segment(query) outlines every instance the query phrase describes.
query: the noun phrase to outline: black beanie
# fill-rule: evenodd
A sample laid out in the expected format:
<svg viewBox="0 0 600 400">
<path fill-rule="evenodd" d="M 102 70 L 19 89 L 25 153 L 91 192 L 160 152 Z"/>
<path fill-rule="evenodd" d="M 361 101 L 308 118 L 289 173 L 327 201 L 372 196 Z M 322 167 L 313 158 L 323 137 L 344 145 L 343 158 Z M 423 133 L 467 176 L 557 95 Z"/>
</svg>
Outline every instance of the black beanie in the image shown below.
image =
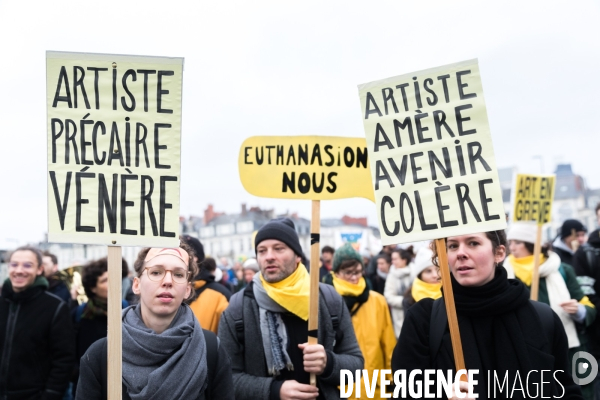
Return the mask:
<svg viewBox="0 0 600 400">
<path fill-rule="evenodd" d="M 289 218 L 278 218 L 270 221 L 261 228 L 258 231 L 255 238 L 255 252 L 258 245 L 261 242 L 268 239 L 274 239 L 283 242 L 295 252 L 296 256 L 303 257 L 303 253 L 293 221 Z"/>
<path fill-rule="evenodd" d="M 198 262 L 202 262 L 205 258 L 205 254 L 204 251 L 203 246 L 199 240 L 198 239 L 188 235 L 183 235 L 183 238 L 186 243 L 187 244 L 191 247 L 195 254 L 198 259 Z"/>
<path fill-rule="evenodd" d="M 583 224 L 580 221 L 572 219 L 567 219 L 569 220 L 565 220 L 561 228 L 560 233 L 560 238 L 563 239 L 572 235 L 572 230 L 575 230 L 575 232 L 579 232 L 582 231 L 587 232 L 587 230 Z"/>
</svg>

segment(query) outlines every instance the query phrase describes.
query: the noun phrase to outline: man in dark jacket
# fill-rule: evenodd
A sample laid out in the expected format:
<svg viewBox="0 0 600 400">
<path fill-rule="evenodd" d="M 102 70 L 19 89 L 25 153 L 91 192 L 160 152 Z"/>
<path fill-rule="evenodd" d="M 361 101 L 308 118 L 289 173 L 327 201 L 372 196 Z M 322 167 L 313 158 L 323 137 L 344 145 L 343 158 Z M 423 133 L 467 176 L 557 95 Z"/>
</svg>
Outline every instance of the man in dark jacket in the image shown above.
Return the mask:
<svg viewBox="0 0 600 400">
<path fill-rule="evenodd" d="M 600 311 L 600 230 L 595 230 L 589 236 L 588 242 L 579 248 L 575 253 L 573 257 L 573 267 L 577 275 L 577 279 L 583 292 L 596 307 Z M 588 328 L 588 335 L 590 352 L 598 359 L 600 359 L 600 318 L 597 318 Z"/>
<path fill-rule="evenodd" d="M 14 399 L 28 399 L 61 400 L 65 393 L 75 361 L 74 334 L 66 303 L 54 295 L 47 293 L 48 282 L 43 275 L 42 254 L 38 249 L 31 247 L 20 247 L 11 254 L 8 265 L 9 277 L 3 284 L 0 307 L 0 398 L 9 400 Z"/>
<path fill-rule="evenodd" d="M 49 284 L 48 292 L 53 294 L 59 297 L 69 305 L 71 302 L 71 294 L 66 284 L 60 279 L 58 265 L 58 259 L 55 255 L 47 251 L 43 252 L 42 262 L 44 270 L 44 275 Z"/>
<path fill-rule="evenodd" d="M 353 371 L 363 368 L 364 361 L 354 333 L 349 313 L 340 296 L 334 292 L 332 296 L 339 308 L 339 329 L 334 328 L 328 303 L 321 295 L 319 299 L 319 315 L 318 344 L 308 345 L 308 315 L 310 280 L 305 266 L 301 263 L 302 249 L 292 220 L 286 218 L 271 221 L 259 230 L 254 241 L 260 271 L 245 289 L 233 295 L 229 306 L 223 314 L 219 328 L 219 338 L 231 357 L 236 400 L 275 399 L 340 399 L 340 370 L 347 369 Z M 317 388 L 309 384 L 310 373 L 316 374 Z M 336 337 L 338 330 L 343 335 Z"/>
<path fill-rule="evenodd" d="M 586 235 L 587 229 L 579 220 L 569 219 L 565 220 L 559 231 L 559 235 L 552 244 L 552 250 L 560 257 L 562 262 L 567 264 L 572 265 L 573 261 L 573 255 L 577 248 L 585 243 L 587 239 Z"/>
</svg>

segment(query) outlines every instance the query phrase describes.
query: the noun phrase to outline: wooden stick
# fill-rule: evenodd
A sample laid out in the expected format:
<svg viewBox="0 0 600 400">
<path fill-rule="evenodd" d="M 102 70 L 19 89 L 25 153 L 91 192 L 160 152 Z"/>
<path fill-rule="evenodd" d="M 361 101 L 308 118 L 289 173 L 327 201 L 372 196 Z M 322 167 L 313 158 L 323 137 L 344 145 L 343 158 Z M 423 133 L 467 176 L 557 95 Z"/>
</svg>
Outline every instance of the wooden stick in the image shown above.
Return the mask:
<svg viewBox="0 0 600 400">
<path fill-rule="evenodd" d="M 122 291 L 122 248 L 119 246 L 108 246 L 108 332 L 107 341 L 108 345 L 107 374 L 107 394 L 108 400 L 122 400 Z"/>
<path fill-rule="evenodd" d="M 536 301 L 538 300 L 539 290 L 539 270 L 541 250 L 542 230 L 542 225 L 537 224 L 537 231 L 536 240 L 534 244 L 534 265 L 532 278 L 530 295 L 530 299 Z"/>
<path fill-rule="evenodd" d="M 312 200 L 311 236 L 310 274 L 310 291 L 309 310 L 308 329 L 309 333 L 308 340 L 308 344 L 318 344 L 318 319 L 319 293 L 320 245 L 320 200 Z M 316 387 L 316 374 L 310 373 L 310 384 Z"/>
<path fill-rule="evenodd" d="M 442 277 L 443 296 L 445 304 L 451 338 L 452 347 L 454 356 L 456 371 L 466 369 L 464 359 L 455 305 L 454 301 L 452 285 L 447 255 L 445 239 L 436 239 L 435 241 L 436 251 Z M 461 375 L 461 380 L 466 381 L 467 379 L 465 375 Z"/>
</svg>

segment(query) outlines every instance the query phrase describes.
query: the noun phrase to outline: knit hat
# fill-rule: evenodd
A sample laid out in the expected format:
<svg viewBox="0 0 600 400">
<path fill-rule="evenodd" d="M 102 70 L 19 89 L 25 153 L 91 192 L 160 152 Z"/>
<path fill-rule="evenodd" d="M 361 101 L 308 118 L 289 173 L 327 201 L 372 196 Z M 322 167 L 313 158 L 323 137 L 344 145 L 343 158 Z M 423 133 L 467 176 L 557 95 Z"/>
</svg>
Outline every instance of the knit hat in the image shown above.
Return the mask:
<svg viewBox="0 0 600 400">
<path fill-rule="evenodd" d="M 243 264 L 243 269 L 249 269 L 254 271 L 257 272 L 259 271 L 259 266 L 257 260 L 254 258 L 248 258 Z"/>
<path fill-rule="evenodd" d="M 205 255 L 204 251 L 203 246 L 199 240 L 189 235 L 184 235 L 182 236 L 184 240 L 193 250 L 199 262 L 203 261 L 205 259 Z"/>
<path fill-rule="evenodd" d="M 339 268 L 344 261 L 353 260 L 357 261 L 362 267 L 363 263 L 362 256 L 356 251 L 350 243 L 346 243 L 335 251 L 332 263 L 332 268 L 333 272 L 338 272 Z"/>
<path fill-rule="evenodd" d="M 411 271 L 414 278 L 418 277 L 425 269 L 434 265 L 432 261 L 433 253 L 429 246 L 427 246 L 419 249 L 415 257 L 414 262 L 412 265 Z"/>
<path fill-rule="evenodd" d="M 562 226 L 560 230 L 560 238 L 563 239 L 572 235 L 572 230 L 575 230 L 575 232 L 581 232 L 579 231 L 587 232 L 586 228 L 580 221 L 572 219 L 569 219 L 564 221 Z"/>
<path fill-rule="evenodd" d="M 534 244 L 536 241 L 537 231 L 537 227 L 535 222 L 513 222 L 509 228 L 507 234 L 507 240 L 515 240 Z"/>
<path fill-rule="evenodd" d="M 303 253 L 300 244 L 297 232 L 296 233 L 294 222 L 289 218 L 278 218 L 270 221 L 261 228 L 258 231 L 255 238 L 255 250 L 262 241 L 269 239 L 273 239 L 278 240 L 284 243 L 293 250 L 296 255 L 303 258 Z"/>
</svg>

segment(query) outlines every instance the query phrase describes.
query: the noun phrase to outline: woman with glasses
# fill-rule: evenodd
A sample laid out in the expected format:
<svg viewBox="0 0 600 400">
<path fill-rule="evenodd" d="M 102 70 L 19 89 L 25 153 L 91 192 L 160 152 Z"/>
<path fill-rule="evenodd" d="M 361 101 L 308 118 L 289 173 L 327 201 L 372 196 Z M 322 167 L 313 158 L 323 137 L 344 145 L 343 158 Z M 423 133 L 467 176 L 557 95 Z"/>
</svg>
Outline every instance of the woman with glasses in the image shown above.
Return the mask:
<svg viewBox="0 0 600 400">
<path fill-rule="evenodd" d="M 332 266 L 332 272 L 324 278 L 325 283 L 332 284 L 336 290 L 342 297 L 350 313 L 357 340 L 364 358 L 364 367 L 372 377 L 373 370 L 390 369 L 392 352 L 396 344 L 396 338 L 388 306 L 384 296 L 368 288 L 363 274 L 364 270 L 362 256 L 347 242 L 345 245 L 335 251 Z M 361 394 L 367 393 L 363 381 Z M 377 394 L 381 393 L 378 387 L 375 392 Z"/>
<path fill-rule="evenodd" d="M 140 298 L 139 304 L 124 309 L 122 319 L 122 381 L 123 399 L 170 399 L 174 400 L 233 399 L 233 390 L 230 362 L 227 354 L 213 333 L 202 329 L 189 307 L 183 302 L 192 294 L 191 279 L 198 274 L 192 251 L 183 241 L 178 248 L 146 248 L 140 252 L 134 266 L 136 273 L 132 289 Z M 106 339 L 102 339 L 92 345 L 81 360 L 77 399 L 106 399 L 106 368 L 107 348 Z"/>
</svg>

